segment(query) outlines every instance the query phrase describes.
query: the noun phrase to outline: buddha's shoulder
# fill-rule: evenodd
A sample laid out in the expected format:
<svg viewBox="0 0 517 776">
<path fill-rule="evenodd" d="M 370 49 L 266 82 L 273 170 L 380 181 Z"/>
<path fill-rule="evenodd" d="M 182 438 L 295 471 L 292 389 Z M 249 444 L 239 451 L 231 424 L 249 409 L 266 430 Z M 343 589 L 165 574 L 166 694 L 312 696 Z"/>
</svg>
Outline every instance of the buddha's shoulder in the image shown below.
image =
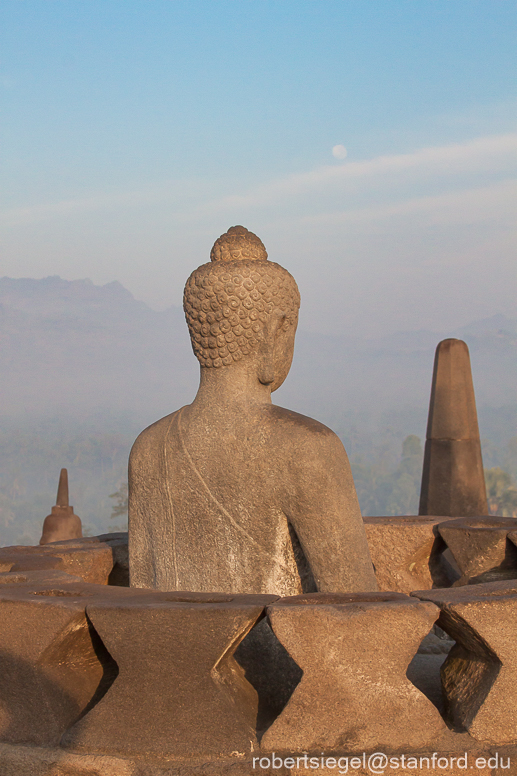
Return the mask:
<svg viewBox="0 0 517 776">
<path fill-rule="evenodd" d="M 323 477 L 325 481 L 334 475 L 342 478 L 349 473 L 349 460 L 342 442 L 336 433 L 322 423 L 310 417 L 273 405 L 269 409 L 269 416 L 272 422 L 271 432 L 269 436 L 271 455 L 276 460 L 281 477 L 294 477 L 303 490 L 307 484 L 314 485 L 315 479 Z"/>
<path fill-rule="evenodd" d="M 342 447 L 342 444 L 337 435 L 329 428 L 322 423 L 308 416 L 274 405 L 270 405 L 267 409 L 267 414 L 269 421 L 278 428 L 282 428 L 285 432 L 284 436 L 300 442 L 304 440 L 310 440 L 314 444 L 320 444 L 325 447 L 336 445 Z"/>
<path fill-rule="evenodd" d="M 162 444 L 180 410 L 178 410 L 164 417 L 150 425 L 139 434 L 132 447 L 130 455 L 130 460 L 134 461 L 145 459 L 155 451 L 157 447 Z"/>
</svg>

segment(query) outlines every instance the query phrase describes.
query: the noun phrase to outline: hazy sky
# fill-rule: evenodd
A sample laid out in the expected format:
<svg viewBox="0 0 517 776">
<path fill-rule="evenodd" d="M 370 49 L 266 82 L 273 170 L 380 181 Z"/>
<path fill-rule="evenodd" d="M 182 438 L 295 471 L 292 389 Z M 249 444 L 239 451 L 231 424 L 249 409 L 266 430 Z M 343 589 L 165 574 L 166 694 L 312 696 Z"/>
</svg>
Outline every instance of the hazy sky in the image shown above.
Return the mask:
<svg viewBox="0 0 517 776">
<path fill-rule="evenodd" d="M 3 0 L 0 10 L 1 162 L 2 276 L 90 278 L 97 284 L 119 279 L 136 296 L 157 309 L 180 303 L 184 281 L 193 268 L 208 260 L 211 244 L 228 226 L 241 223 L 262 237 L 270 256 L 294 273 L 302 294 L 302 326 L 318 331 L 374 335 L 401 329 L 431 328 L 440 332 L 498 312 L 516 318 L 517 127 L 516 62 L 517 6 L 508 0 L 87 0 Z"/>
</svg>

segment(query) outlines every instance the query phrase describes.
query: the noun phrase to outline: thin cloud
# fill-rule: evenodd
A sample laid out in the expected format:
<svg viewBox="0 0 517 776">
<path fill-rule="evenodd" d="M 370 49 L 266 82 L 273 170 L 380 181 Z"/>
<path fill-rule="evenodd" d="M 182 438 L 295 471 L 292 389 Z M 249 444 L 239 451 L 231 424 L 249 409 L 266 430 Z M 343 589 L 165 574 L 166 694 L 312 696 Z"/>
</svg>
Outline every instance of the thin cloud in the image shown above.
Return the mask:
<svg viewBox="0 0 517 776">
<path fill-rule="evenodd" d="M 380 156 L 370 160 L 350 162 L 344 165 L 321 166 L 311 171 L 297 174 L 274 180 L 252 189 L 246 193 L 226 196 L 200 206 L 200 208 L 185 214 L 189 219 L 210 212 L 245 209 L 272 205 L 279 201 L 283 203 L 297 197 L 320 193 L 355 180 L 385 179 L 388 183 L 394 177 L 410 173 L 412 178 L 445 177 L 461 174 L 494 174 L 507 173 L 517 167 L 517 132 L 500 136 L 481 138 L 459 144 L 426 148 L 406 154 Z"/>
<path fill-rule="evenodd" d="M 101 194 L 85 198 L 77 198 L 50 203 L 46 203 L 23 208 L 14 208 L 6 210 L 0 215 L 0 222 L 7 227 L 11 227 L 48 220 L 57 217 L 98 210 L 103 210 L 118 206 L 126 206 L 143 202 L 145 198 L 144 192 L 123 192 L 114 194 Z"/>
<path fill-rule="evenodd" d="M 0 223 L 6 227 L 14 227 L 82 213 L 139 207 L 162 202 L 174 203 L 177 207 L 206 197 L 211 184 L 205 185 L 197 179 L 186 180 L 165 181 L 157 185 L 126 191 L 118 191 L 107 193 L 101 193 L 88 197 L 79 197 L 25 207 L 7 209 L 0 213 Z"/>
<path fill-rule="evenodd" d="M 296 208 L 303 198 L 311 209 L 325 207 L 324 197 L 356 192 L 358 185 L 367 197 L 374 190 L 385 189 L 385 196 L 393 201 L 396 186 L 415 185 L 425 188 L 427 181 L 434 180 L 441 186 L 456 176 L 496 175 L 509 177 L 517 167 L 517 133 L 480 138 L 463 143 L 422 149 L 406 154 L 387 155 L 361 161 L 350 161 L 341 165 L 325 165 L 309 171 L 271 180 L 246 192 L 211 198 L 215 181 L 164 181 L 158 186 L 151 186 L 138 190 L 99 194 L 92 196 L 5 210 L 0 216 L 0 221 L 7 227 L 15 227 L 87 212 L 134 208 L 156 203 L 170 207 L 170 216 L 178 222 L 190 223 L 222 213 L 237 214 L 252 209 L 274 207 L 284 214 Z M 401 192 L 397 198 L 408 199 L 415 195 Z"/>
<path fill-rule="evenodd" d="M 495 215 L 501 218 L 508 216 L 515 219 L 517 196 L 517 180 L 505 180 L 486 186 L 455 191 L 433 196 L 417 197 L 394 204 L 323 213 L 290 220 L 290 225 L 302 224 L 326 226 L 367 222 L 370 226 L 388 219 L 422 214 L 436 224 L 469 223 L 493 219 Z"/>
</svg>

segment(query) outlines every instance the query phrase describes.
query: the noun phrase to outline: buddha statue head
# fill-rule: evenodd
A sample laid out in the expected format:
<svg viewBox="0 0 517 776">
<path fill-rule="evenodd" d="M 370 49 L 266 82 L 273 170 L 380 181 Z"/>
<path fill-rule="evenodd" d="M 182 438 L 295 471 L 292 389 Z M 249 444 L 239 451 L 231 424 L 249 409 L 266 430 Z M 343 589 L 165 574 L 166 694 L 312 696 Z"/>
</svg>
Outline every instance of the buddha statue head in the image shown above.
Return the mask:
<svg viewBox="0 0 517 776">
<path fill-rule="evenodd" d="M 258 381 L 275 391 L 284 381 L 291 365 L 300 301 L 300 295 L 294 278 L 279 264 L 269 261 L 264 245 L 258 237 L 241 226 L 233 226 L 216 241 L 210 255 L 211 260 L 194 271 L 187 281 L 184 292 L 184 309 L 194 352 L 202 367 L 208 369 L 226 369 L 246 359 L 256 365 Z"/>
</svg>

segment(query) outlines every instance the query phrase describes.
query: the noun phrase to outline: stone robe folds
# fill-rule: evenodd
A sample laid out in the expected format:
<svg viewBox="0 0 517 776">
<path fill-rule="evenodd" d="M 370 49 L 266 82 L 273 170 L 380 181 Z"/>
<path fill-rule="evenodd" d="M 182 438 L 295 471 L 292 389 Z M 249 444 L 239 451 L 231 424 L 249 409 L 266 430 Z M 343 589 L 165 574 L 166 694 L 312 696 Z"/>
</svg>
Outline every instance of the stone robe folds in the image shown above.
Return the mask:
<svg viewBox="0 0 517 776">
<path fill-rule="evenodd" d="M 218 591 L 230 593 L 274 593 L 278 595 L 294 595 L 302 592 L 299 544 L 295 552 L 287 518 L 271 499 L 271 504 L 264 503 L 256 510 L 244 483 L 240 493 L 232 492 L 231 507 L 226 508 L 219 492 L 204 478 L 184 442 L 181 420 L 182 409 L 154 424 L 143 432 L 134 444 L 130 459 L 129 525 L 131 586 L 169 591 L 178 590 L 205 592 Z"/>
</svg>

